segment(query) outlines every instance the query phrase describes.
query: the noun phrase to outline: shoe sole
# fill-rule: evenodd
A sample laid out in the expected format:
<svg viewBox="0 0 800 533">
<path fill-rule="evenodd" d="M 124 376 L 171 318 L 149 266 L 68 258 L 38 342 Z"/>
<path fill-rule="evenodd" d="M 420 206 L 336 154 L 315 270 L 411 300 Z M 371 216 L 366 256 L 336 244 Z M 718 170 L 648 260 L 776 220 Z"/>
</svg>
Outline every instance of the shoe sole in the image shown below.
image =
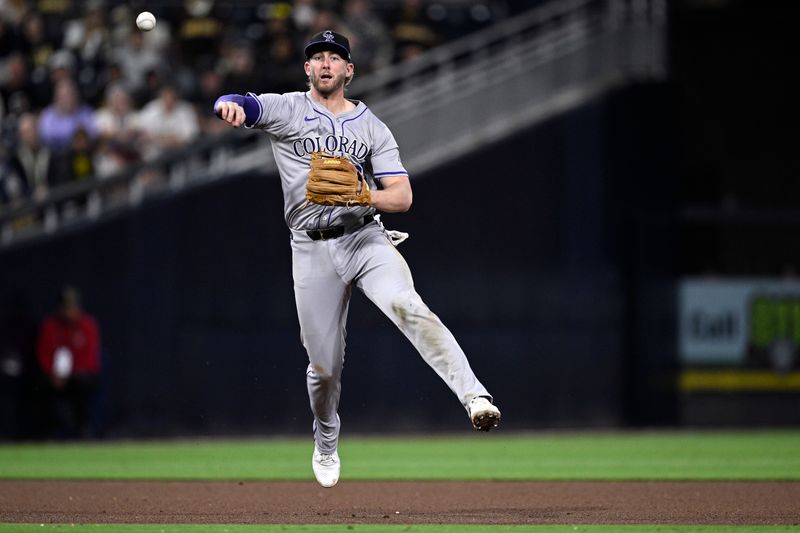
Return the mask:
<svg viewBox="0 0 800 533">
<path fill-rule="evenodd" d="M 319 484 L 320 485 L 325 488 L 329 488 L 334 486 L 338 483 L 339 479 L 339 477 L 337 477 L 334 481 L 330 482 L 327 484 L 322 481 L 315 471 L 313 471 L 313 467 L 312 466 L 312 470 L 314 474 L 315 478 Z"/>
<path fill-rule="evenodd" d="M 472 418 L 472 423 L 474 428 L 479 431 L 485 431 L 487 432 L 494 428 L 497 428 L 501 419 L 500 412 L 486 411 L 476 415 L 476 416 Z"/>
</svg>

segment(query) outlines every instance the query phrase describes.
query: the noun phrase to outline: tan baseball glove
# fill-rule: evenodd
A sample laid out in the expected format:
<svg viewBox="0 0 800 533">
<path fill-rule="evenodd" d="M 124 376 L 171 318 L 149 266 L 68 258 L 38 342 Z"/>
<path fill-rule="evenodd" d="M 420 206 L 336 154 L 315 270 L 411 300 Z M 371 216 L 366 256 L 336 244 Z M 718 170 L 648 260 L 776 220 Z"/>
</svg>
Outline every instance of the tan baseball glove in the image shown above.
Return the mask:
<svg viewBox="0 0 800 533">
<path fill-rule="evenodd" d="M 313 152 L 311 156 L 309 175 L 306 190 L 306 198 L 310 201 L 321 205 L 336 206 L 371 205 L 370 190 L 367 181 L 355 166 L 346 156 L 335 156 L 326 152 Z"/>
</svg>

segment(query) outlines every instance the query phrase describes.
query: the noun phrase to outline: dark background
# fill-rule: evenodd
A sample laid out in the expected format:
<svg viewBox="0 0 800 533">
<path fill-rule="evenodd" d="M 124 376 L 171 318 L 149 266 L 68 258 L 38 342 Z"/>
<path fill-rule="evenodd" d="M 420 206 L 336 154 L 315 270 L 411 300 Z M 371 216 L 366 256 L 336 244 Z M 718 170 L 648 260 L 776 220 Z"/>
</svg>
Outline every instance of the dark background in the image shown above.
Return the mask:
<svg viewBox="0 0 800 533">
<path fill-rule="evenodd" d="M 794 151 L 797 83 L 791 75 L 796 61 L 793 27 L 798 8 L 752 7 L 743 2 L 678 2 L 670 4 L 670 79 L 665 82 L 634 84 L 424 175 L 412 176 L 416 200 L 410 214 L 384 216 L 386 226 L 412 233 L 400 249 L 410 263 L 420 295 L 454 332 L 475 370 L 503 410 L 504 428 L 653 426 L 680 424 L 675 378 L 675 286 L 681 276 L 700 274 L 777 276 L 793 273 L 800 262 L 797 163 Z M 276 176 L 251 175 L 234 178 L 177 196 L 150 202 L 122 216 L 89 227 L 0 252 L 0 292 L 6 309 L 14 308 L 15 332 L 33 328 L 52 307 L 57 288 L 67 281 L 83 289 L 85 306 L 100 322 L 105 363 L 102 409 L 96 416 L 111 436 L 306 432 L 311 428 L 304 373 L 306 364 L 294 307 L 287 229 L 282 218 L 282 197 Z M 469 428 L 462 407 L 403 337 L 360 293 L 351 305 L 341 416 L 348 431 L 451 431 Z M 24 393 L 2 401 L 23 411 L 31 406 Z"/>
</svg>

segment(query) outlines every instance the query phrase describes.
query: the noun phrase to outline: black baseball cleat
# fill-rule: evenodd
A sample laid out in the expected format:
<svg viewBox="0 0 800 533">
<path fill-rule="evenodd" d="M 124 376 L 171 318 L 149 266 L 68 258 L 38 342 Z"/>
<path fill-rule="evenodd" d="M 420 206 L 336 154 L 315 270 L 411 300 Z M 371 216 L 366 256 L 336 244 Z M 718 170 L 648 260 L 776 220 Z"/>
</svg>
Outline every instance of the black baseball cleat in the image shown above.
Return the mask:
<svg viewBox="0 0 800 533">
<path fill-rule="evenodd" d="M 489 431 L 494 428 L 498 427 L 501 418 L 501 414 L 498 408 L 492 404 L 488 398 L 480 396 L 472 399 L 468 406 L 470 419 L 474 428 L 479 431 Z"/>
</svg>

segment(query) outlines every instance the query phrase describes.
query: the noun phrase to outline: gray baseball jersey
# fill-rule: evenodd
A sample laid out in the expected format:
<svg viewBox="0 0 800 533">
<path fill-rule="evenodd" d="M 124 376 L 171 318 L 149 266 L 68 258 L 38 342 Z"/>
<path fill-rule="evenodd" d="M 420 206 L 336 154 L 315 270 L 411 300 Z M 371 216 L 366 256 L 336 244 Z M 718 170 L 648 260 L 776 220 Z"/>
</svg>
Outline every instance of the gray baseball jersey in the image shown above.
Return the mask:
<svg viewBox="0 0 800 533">
<path fill-rule="evenodd" d="M 374 212 L 370 207 L 328 207 L 306 202 L 305 193 L 311 152 L 323 150 L 339 155 L 347 154 L 363 167 L 374 183 L 384 177 L 406 175 L 395 140 L 387 127 L 361 101 L 350 111 L 336 116 L 312 100 L 310 93 L 248 95 L 258 101 L 258 118 L 247 123 L 264 130 L 273 138 L 272 146 L 281 177 L 285 203 L 285 218 L 291 230 L 294 289 L 302 341 L 309 358 L 306 379 L 314 423 L 315 444 L 322 453 L 332 453 L 337 447 L 340 425 L 338 410 L 344 358 L 347 314 L 352 287 L 356 285 L 402 331 L 426 361 L 451 389 L 465 408 L 475 396 L 490 396 L 472 371 L 464 353 L 451 333 L 422 300 L 414 288 L 411 273 L 405 260 L 395 248 L 382 225 L 374 221 L 364 224 L 362 218 Z M 337 238 L 315 240 L 306 231 L 339 226 L 347 229 Z"/>
<path fill-rule="evenodd" d="M 305 189 L 309 166 L 310 152 L 326 151 L 335 155 L 349 155 L 353 161 L 360 163 L 373 189 L 382 177 L 408 175 L 400 160 L 397 143 L 387 126 L 375 116 L 363 102 L 357 102 L 355 109 L 337 116 L 313 101 L 308 92 L 295 92 L 283 94 L 251 94 L 259 103 L 259 116 L 251 126 L 261 128 L 273 137 L 272 149 L 279 169 L 284 197 L 286 223 L 294 230 L 322 229 L 333 226 L 349 225 L 352 221 L 374 212 L 373 208 L 360 206 L 350 207 L 337 207 L 323 206 L 306 202 Z"/>
</svg>

